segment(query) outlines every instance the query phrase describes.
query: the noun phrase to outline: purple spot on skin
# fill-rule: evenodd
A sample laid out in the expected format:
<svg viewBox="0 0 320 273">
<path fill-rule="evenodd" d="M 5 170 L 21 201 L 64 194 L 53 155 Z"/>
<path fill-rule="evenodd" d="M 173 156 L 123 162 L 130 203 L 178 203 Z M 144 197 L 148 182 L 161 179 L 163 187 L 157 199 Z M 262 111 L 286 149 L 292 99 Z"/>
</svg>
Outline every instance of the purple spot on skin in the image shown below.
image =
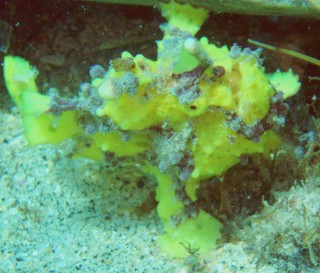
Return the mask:
<svg viewBox="0 0 320 273">
<path fill-rule="evenodd" d="M 102 66 L 98 65 L 95 65 L 90 68 L 89 73 L 92 79 L 99 78 L 104 78 L 105 73 L 106 73 Z"/>
<path fill-rule="evenodd" d="M 182 169 L 179 175 L 179 178 L 183 181 L 185 181 L 190 177 L 191 171 L 189 168 L 185 168 L 183 169 Z"/>
</svg>

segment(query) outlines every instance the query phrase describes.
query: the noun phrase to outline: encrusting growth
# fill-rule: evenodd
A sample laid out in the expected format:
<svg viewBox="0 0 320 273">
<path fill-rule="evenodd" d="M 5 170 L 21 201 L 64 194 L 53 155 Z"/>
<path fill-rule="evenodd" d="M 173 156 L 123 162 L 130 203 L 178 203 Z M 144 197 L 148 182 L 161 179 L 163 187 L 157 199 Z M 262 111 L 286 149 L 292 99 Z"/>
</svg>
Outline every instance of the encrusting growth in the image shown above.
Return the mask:
<svg viewBox="0 0 320 273">
<path fill-rule="evenodd" d="M 163 39 L 157 42 L 158 48 L 158 56 L 156 60 L 150 60 L 141 55 L 133 56 L 128 52 L 123 52 L 121 57 L 112 61 L 107 71 L 97 64 L 90 69 L 91 82 L 82 84 L 78 97 L 70 99 L 64 99 L 55 94 L 43 95 L 39 93 L 35 83 L 36 75 L 28 62 L 18 57 L 6 56 L 4 63 L 4 75 L 7 88 L 16 104 L 21 108 L 24 129 L 27 140 L 31 145 L 49 143 L 57 144 L 69 138 L 75 139 L 76 155 L 102 162 L 111 157 L 124 162 L 128 160 L 135 163 L 127 166 L 157 179 L 156 198 L 158 202 L 157 211 L 163 223 L 165 233 L 159 237 L 158 242 L 161 249 L 172 256 L 179 257 L 189 255 L 181 242 L 188 242 L 191 248 L 203 253 L 209 250 L 215 245 L 220 233 L 221 223 L 202 209 L 196 208 L 197 190 L 202 181 L 220 175 L 240 161 L 243 156 L 260 153 L 267 156 L 280 145 L 280 140 L 274 129 L 284 125 L 288 106 L 283 102 L 286 98 L 293 95 L 299 90 L 300 84 L 297 76 L 290 71 L 283 73 L 278 71 L 270 76 L 264 73 L 258 51 L 244 50 L 235 45 L 229 50 L 226 46 L 218 47 L 210 43 L 205 36 L 199 40 L 194 37 L 209 14 L 206 10 L 193 8 L 190 4 L 182 5 L 172 2 L 161 5 L 161 12 L 168 22 L 160 26 L 164 33 Z"/>
</svg>

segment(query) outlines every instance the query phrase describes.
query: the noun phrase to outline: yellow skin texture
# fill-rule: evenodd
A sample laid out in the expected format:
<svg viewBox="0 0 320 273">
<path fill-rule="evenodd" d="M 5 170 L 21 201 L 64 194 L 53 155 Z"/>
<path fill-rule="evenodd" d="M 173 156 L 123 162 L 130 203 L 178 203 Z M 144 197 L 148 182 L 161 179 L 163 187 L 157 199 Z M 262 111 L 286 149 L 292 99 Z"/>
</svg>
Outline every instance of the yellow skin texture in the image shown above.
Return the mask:
<svg viewBox="0 0 320 273">
<path fill-rule="evenodd" d="M 207 12 L 187 5 L 180 5 L 172 2 L 162 6 L 162 13 L 167 18 L 169 27 L 164 29 L 164 39 L 158 42 L 158 60 L 152 61 L 141 55 L 133 56 L 127 52 L 122 53 L 122 59 L 131 58 L 135 66 L 129 71 L 139 79 L 136 94 L 116 94 L 117 87 L 113 80 L 121 79 L 125 72 L 110 68 L 104 79 L 93 79 L 92 84 L 104 100 L 104 104 L 96 111 L 96 116 L 108 118 L 119 128 L 107 133 L 98 132 L 86 137 L 90 139 L 90 148 L 79 141 L 77 155 L 103 162 L 104 153 L 108 152 L 120 157 L 140 155 L 147 151 L 154 149 L 154 141 L 158 135 L 149 128 L 168 126 L 177 133 L 190 123 L 196 140 L 187 142 L 188 148 L 194 161 L 194 169 L 185 184 L 185 191 L 192 202 L 197 200 L 196 192 L 202 180 L 221 175 L 227 170 L 239 162 L 241 154 L 252 154 L 259 153 L 267 155 L 280 145 L 280 139 L 271 131 L 265 131 L 258 142 L 254 142 L 232 130 L 227 121 L 227 113 L 234 112 L 245 124 L 252 125 L 265 117 L 269 113 L 270 99 L 280 85 L 285 97 L 293 95 L 298 91 L 300 85 L 296 76 L 290 71 L 286 73 L 277 72 L 273 75 L 266 75 L 263 68 L 252 54 L 244 54 L 231 58 L 229 49 L 225 46 L 219 47 L 209 43 L 205 36 L 197 43 L 213 64 L 206 68 L 197 84 L 199 91 L 199 96 L 189 104 L 180 103 L 178 97 L 170 91 L 181 84 L 182 79 L 172 76 L 194 70 L 201 62 L 182 43 L 174 48 L 176 55 L 173 59 L 168 53 L 167 44 L 176 37 L 170 29 L 174 28 L 193 37 L 207 17 Z M 140 158 L 136 165 L 144 172 L 155 177 L 159 183 L 155 194 L 158 204 L 157 211 L 164 225 L 164 234 L 159 237 L 159 247 L 171 256 L 182 257 L 188 255 L 187 250 L 180 244 L 188 242 L 192 248 L 199 248 L 200 254 L 209 251 L 216 243 L 221 225 L 218 221 L 202 210 L 192 218 L 186 214 L 184 204 L 176 195 L 174 183 L 175 177 L 168 173 L 161 173 L 159 168 Z M 65 111 L 58 117 L 46 112 L 49 108 L 50 97 L 38 94 L 30 65 L 22 58 L 7 56 L 4 63 L 5 82 L 9 92 L 16 103 L 22 110 L 25 133 L 27 139 L 31 145 L 46 143 L 56 144 L 71 137 L 84 135 L 84 131 L 76 122 L 77 110 Z M 222 66 L 225 70 L 224 75 L 216 80 L 207 80 L 214 77 L 212 66 Z M 120 129 L 131 133 L 129 141 L 123 141 Z M 173 221 L 180 218 L 180 222 Z M 195 108 L 191 109 L 190 104 Z"/>
</svg>

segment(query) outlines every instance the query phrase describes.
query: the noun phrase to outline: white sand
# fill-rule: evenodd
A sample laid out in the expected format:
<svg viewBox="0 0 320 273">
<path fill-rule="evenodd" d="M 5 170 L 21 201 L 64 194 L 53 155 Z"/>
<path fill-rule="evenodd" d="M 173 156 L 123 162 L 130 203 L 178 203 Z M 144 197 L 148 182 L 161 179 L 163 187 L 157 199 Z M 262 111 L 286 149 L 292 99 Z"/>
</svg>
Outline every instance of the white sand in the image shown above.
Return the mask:
<svg viewBox="0 0 320 273">
<path fill-rule="evenodd" d="M 102 165 L 85 159 L 72 160 L 67 156 L 71 147 L 68 142 L 58 147 L 47 145 L 28 147 L 22 129 L 20 113 L 16 110 L 9 113 L 4 110 L 0 110 L 0 236 L 0 273 L 31 272 L 44 272 L 61 273 L 76 272 L 178 272 L 182 273 L 201 272 L 228 273 L 236 272 L 257 273 L 299 272 L 312 273 L 320 272 L 317 263 L 319 259 L 317 250 L 309 254 L 308 249 L 303 249 L 302 241 L 310 229 L 315 230 L 318 224 L 316 216 L 320 209 L 320 181 L 301 187 L 294 187 L 287 193 L 280 194 L 274 207 L 268 207 L 260 214 L 249 218 L 246 225 L 234 235 L 234 242 L 224 243 L 203 258 L 189 257 L 185 260 L 168 258 L 157 250 L 156 239 L 163 229 L 155 211 L 140 218 L 130 212 L 139 194 L 124 192 L 114 185 L 108 183 L 108 174 Z M 301 256 L 304 252 L 306 264 L 295 264 L 295 255 Z M 309 225 L 293 230 L 290 227 L 306 221 L 301 214 L 307 219 Z M 310 244 L 315 248 L 317 237 Z M 262 249 L 262 242 L 268 242 Z"/>
<path fill-rule="evenodd" d="M 155 212 L 138 219 L 134 214 L 128 214 L 125 202 L 106 181 L 107 175 L 103 170 L 103 166 L 85 159 L 72 160 L 65 157 L 65 152 L 55 146 L 47 145 L 29 147 L 24 137 L 19 114 L 10 114 L 1 112 L 0 119 L 1 144 L 0 149 L 1 160 L 0 167 L 0 230 L 0 246 L 2 255 L 0 257 L 0 272 L 64 272 L 175 272 L 175 262 L 170 262 L 157 250 L 156 243 L 157 236 L 161 233 L 161 224 Z"/>
</svg>

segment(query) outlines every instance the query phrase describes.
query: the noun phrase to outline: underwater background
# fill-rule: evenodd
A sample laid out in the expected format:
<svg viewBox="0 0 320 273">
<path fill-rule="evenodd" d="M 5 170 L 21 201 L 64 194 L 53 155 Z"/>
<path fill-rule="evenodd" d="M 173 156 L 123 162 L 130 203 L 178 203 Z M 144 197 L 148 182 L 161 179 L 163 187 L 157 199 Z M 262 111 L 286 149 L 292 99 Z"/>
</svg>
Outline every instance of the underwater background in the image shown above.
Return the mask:
<svg viewBox="0 0 320 273">
<path fill-rule="evenodd" d="M 134 174 L 119 165 L 110 166 L 110 162 L 98 163 L 82 158 L 72 159 L 74 146 L 71 140 L 58 145 L 42 145 L 29 147 L 24 136 L 20 110 L 13 104 L 1 75 L 0 84 L 0 272 L 235 272 L 320 272 L 320 134 L 320 69 L 317 65 L 282 53 L 264 49 L 262 55 L 266 72 L 291 69 L 300 77 L 301 89 L 297 95 L 288 99 L 289 110 L 286 119 L 286 125 L 278 131 L 283 141 L 281 148 L 268 160 L 254 155 L 242 158 L 240 163 L 231 168 L 215 181 L 201 184 L 198 195 L 197 205 L 218 219 L 223 225 L 217 246 L 205 255 L 198 255 L 195 249 L 187 249 L 187 242 L 181 242 L 189 252 L 186 258 L 171 258 L 157 248 L 157 238 L 164 230 L 156 211 L 155 182 L 140 174 Z M 92 66 L 98 64 L 107 69 L 111 60 L 119 57 L 124 50 L 129 51 L 132 55 L 141 54 L 151 59 L 156 59 L 156 41 L 161 39 L 163 34 L 158 25 L 166 22 L 157 8 L 141 6 L 117 5 L 79 1 L 13 1 L 0 2 L 0 37 L 1 63 L 5 55 L 21 56 L 38 69 L 37 84 L 42 94 L 46 94 L 54 87 L 62 97 L 74 97 L 82 83 L 90 81 L 89 71 Z M 196 37 L 207 36 L 210 42 L 218 46 L 226 45 L 230 48 L 235 43 L 244 48 L 258 48 L 248 42 L 248 38 L 275 46 L 296 51 L 320 60 L 320 20 L 316 18 L 247 15 L 224 13 L 211 13 Z M 320 6 L 316 1 L 310 1 L 316 8 Z"/>
</svg>

